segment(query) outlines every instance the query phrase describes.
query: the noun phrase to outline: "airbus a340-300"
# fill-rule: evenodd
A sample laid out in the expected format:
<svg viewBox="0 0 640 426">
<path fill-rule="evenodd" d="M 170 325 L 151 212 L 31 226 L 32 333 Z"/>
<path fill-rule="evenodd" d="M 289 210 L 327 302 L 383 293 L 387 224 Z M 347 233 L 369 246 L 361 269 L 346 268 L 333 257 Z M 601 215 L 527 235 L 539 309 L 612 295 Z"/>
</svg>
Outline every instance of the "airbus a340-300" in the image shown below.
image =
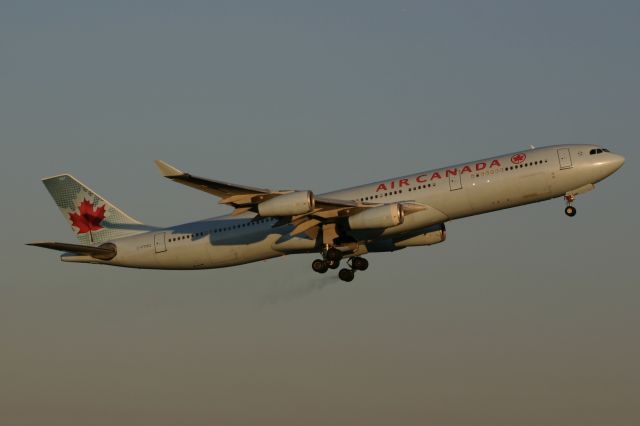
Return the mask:
<svg viewBox="0 0 640 426">
<path fill-rule="evenodd" d="M 70 175 L 63 174 L 42 180 L 81 244 L 36 242 L 31 245 L 62 251 L 62 261 L 153 269 L 200 269 L 228 267 L 291 254 L 318 253 L 320 257 L 312 262 L 312 269 L 320 274 L 345 265 L 339 272 L 340 280 L 352 281 L 356 271 L 364 271 L 370 265 L 363 255 L 373 252 L 389 252 L 410 247 L 431 245 L 443 242 L 446 236 L 445 223 L 460 218 L 562 197 L 566 203 L 565 214 L 571 217 L 577 213 L 573 203 L 577 195 L 593 190 L 595 184 L 617 171 L 624 164 L 624 158 L 602 147 L 593 145 L 563 145 L 537 148 L 381 181 L 319 195 L 307 190 L 272 190 L 234 184 L 195 176 L 160 161 L 155 162 L 164 177 L 220 198 L 220 203 L 233 207 L 234 211 L 227 215 L 169 227 L 157 227 L 144 224 L 132 218 Z"/>
</svg>

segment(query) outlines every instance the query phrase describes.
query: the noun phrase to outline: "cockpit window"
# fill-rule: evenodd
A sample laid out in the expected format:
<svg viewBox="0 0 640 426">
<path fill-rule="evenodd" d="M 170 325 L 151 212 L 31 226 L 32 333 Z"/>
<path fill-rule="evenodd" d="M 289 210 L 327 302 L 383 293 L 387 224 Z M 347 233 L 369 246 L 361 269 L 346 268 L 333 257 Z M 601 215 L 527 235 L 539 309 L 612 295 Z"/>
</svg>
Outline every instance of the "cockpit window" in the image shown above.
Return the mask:
<svg viewBox="0 0 640 426">
<path fill-rule="evenodd" d="M 609 153 L 607 152 L 611 152 L 609 150 L 605 148 L 604 150 L 603 148 L 603 151 Z"/>
<path fill-rule="evenodd" d="M 604 152 L 611 152 L 607 149 L 603 149 L 597 148 L 599 149 L 591 149 L 589 153 L 589 155 L 600 154 Z"/>
</svg>

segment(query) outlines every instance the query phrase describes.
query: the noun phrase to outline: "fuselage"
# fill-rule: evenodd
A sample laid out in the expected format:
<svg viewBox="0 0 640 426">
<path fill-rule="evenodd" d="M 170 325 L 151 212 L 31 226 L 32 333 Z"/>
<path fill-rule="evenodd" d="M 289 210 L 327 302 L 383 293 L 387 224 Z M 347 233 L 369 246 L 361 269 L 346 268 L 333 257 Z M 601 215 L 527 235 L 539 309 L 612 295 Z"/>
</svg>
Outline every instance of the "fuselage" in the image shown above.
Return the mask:
<svg viewBox="0 0 640 426">
<path fill-rule="evenodd" d="M 412 201 L 430 206 L 426 211 L 407 215 L 403 223 L 389 228 L 348 233 L 358 243 L 358 254 L 374 251 L 386 241 L 392 241 L 420 234 L 437 223 L 443 223 L 456 219 L 556 198 L 592 185 L 612 174 L 622 166 L 625 158 L 594 145 L 559 145 L 522 151 L 394 178 L 323 194 L 327 198 L 376 204 Z M 319 239 L 305 234 L 291 235 L 294 225 L 271 218 L 260 218 L 251 212 L 236 216 L 227 215 L 165 228 L 158 228 L 148 232 L 114 240 L 118 254 L 110 261 L 101 261 L 88 256 L 62 255 L 65 261 L 97 263 L 128 267 L 162 269 L 200 269 L 226 267 L 272 258 L 288 254 L 315 252 L 319 250 Z"/>
</svg>

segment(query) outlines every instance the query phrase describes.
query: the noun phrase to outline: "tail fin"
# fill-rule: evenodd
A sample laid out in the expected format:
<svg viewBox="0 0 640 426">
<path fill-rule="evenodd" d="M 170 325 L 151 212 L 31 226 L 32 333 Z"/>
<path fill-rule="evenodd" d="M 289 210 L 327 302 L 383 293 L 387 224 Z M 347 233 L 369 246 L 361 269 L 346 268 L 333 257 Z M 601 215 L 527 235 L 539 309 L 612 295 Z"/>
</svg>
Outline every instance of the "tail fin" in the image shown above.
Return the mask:
<svg viewBox="0 0 640 426">
<path fill-rule="evenodd" d="M 42 180 L 44 184 L 67 221 L 71 226 L 79 241 L 84 244 L 99 244 L 114 239 L 126 236 L 145 232 L 147 227 L 129 216 L 69 174 L 63 174 Z"/>
</svg>

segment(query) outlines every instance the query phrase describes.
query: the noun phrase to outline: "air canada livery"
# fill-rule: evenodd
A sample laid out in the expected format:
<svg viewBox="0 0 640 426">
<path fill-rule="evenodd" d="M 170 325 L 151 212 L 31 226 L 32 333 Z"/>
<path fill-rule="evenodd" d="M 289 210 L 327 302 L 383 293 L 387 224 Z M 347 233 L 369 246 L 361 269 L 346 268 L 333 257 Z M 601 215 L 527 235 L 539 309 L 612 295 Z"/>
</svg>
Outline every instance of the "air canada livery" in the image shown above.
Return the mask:
<svg viewBox="0 0 640 426">
<path fill-rule="evenodd" d="M 272 190 L 240 185 L 194 176 L 161 161 L 154 162 L 165 177 L 220 198 L 220 202 L 235 208 L 229 215 L 168 227 L 149 226 L 134 219 L 70 175 L 63 174 L 42 180 L 81 243 L 36 242 L 31 245 L 62 251 L 61 259 L 66 262 L 88 263 L 148 269 L 200 269 L 228 267 L 291 254 L 318 253 L 320 257 L 312 262 L 312 269 L 320 274 L 340 267 L 342 260 L 346 266 L 339 271 L 339 278 L 348 282 L 353 280 L 355 271 L 365 271 L 369 265 L 363 255 L 372 252 L 389 252 L 409 247 L 431 245 L 443 242 L 446 236 L 445 223 L 460 218 L 562 197 L 566 202 L 565 214 L 572 217 L 577 213 L 573 203 L 577 196 L 592 190 L 595 184 L 617 171 L 624 164 L 624 158 L 602 147 L 591 145 L 563 145 L 537 148 L 390 179 L 319 195 L 307 190 Z"/>
</svg>

